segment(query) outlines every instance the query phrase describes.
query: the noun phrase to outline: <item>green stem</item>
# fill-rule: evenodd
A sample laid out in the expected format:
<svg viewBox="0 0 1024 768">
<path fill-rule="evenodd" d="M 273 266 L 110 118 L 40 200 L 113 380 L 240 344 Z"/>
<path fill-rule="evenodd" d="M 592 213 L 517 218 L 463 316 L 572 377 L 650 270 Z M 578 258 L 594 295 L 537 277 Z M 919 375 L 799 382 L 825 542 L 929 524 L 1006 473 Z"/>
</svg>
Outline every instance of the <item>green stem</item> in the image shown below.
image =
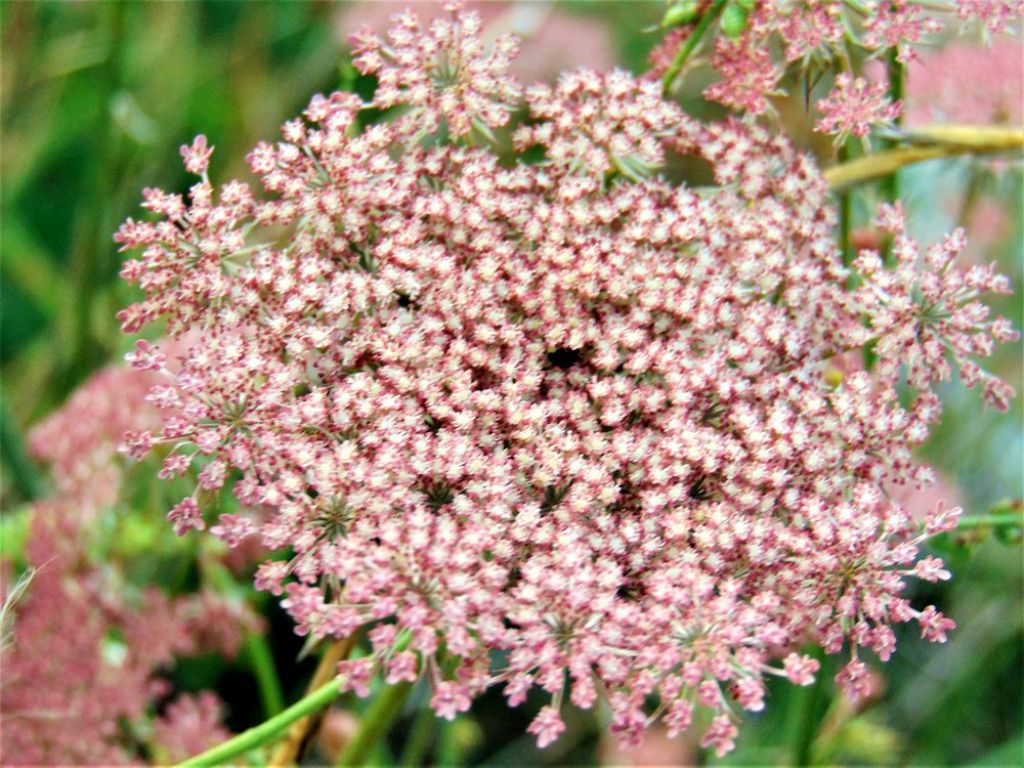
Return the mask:
<svg viewBox="0 0 1024 768">
<path fill-rule="evenodd" d="M 433 726 L 436 716 L 432 709 L 428 706 L 423 706 L 418 712 L 410 730 L 405 746 L 399 758 L 399 766 L 418 766 L 422 764 L 424 756 L 430 744 L 433 733 Z"/>
<path fill-rule="evenodd" d="M 442 728 L 437 749 L 436 764 L 441 768 L 457 768 L 463 764 L 463 757 L 456 731 L 456 725 L 459 721 L 455 720 L 446 722 Z"/>
<path fill-rule="evenodd" d="M 413 687 L 409 682 L 388 686 L 376 696 L 369 708 L 362 718 L 359 730 L 343 750 L 336 764 L 340 766 L 361 766 L 365 764 L 373 749 L 385 736 L 394 720 L 400 712 L 405 701 Z"/>
<path fill-rule="evenodd" d="M 957 530 L 969 530 L 974 528 L 987 527 L 1024 527 L 1024 513 L 1004 513 L 1002 514 L 988 514 L 964 516 L 960 518 L 957 526 Z"/>
<path fill-rule="evenodd" d="M 726 0 L 714 0 L 710 8 L 703 14 L 690 35 L 681 46 L 675 57 L 665 72 L 662 80 L 664 93 L 668 94 L 674 81 L 684 64 L 695 49 L 710 26 L 720 14 L 726 4 Z"/>
<path fill-rule="evenodd" d="M 822 668 L 817 675 L 813 684 L 805 687 L 791 687 L 787 693 L 788 699 L 786 715 L 786 726 L 791 757 L 793 766 L 805 766 L 809 764 L 811 745 L 819 725 L 819 703 L 828 677 Z M 824 656 L 819 649 L 812 655 L 821 662 Z"/>
<path fill-rule="evenodd" d="M 262 705 L 266 716 L 272 717 L 284 710 L 284 698 L 283 693 L 270 646 L 266 638 L 262 634 L 251 633 L 246 637 L 243 649 L 256 680 Z"/>
<path fill-rule="evenodd" d="M 893 104 L 904 99 L 905 69 L 903 63 L 899 61 L 897 48 L 893 48 L 888 51 L 887 63 L 889 84 L 889 96 Z M 883 179 L 881 185 L 883 198 L 887 203 L 894 204 L 900 199 L 899 170 L 897 169 Z M 891 238 L 887 238 L 883 253 L 886 263 L 891 266 L 894 262 L 892 250 L 893 244 Z M 894 149 L 898 144 L 894 141 L 890 141 L 886 143 L 886 149 Z M 897 116 L 895 123 L 898 128 L 902 123 L 902 118 Z"/>
<path fill-rule="evenodd" d="M 848 268 L 852 263 L 854 256 L 850 243 L 850 237 L 852 225 L 852 194 L 848 189 L 838 192 L 839 241 L 843 265 Z M 849 161 L 849 151 L 846 141 L 838 147 L 837 159 L 839 163 L 843 164 Z"/>
<path fill-rule="evenodd" d="M 258 725 L 214 747 L 179 764 L 179 768 L 197 768 L 205 766 L 218 766 L 251 750 L 271 742 L 280 736 L 283 730 L 296 721 L 330 704 L 339 694 L 340 679 L 335 678 L 306 696 L 277 715 Z"/>
<path fill-rule="evenodd" d="M 29 456 L 23 437 L 7 405 L 6 398 L 0 398 L 0 455 L 10 472 L 10 479 L 12 484 L 23 499 L 29 501 L 43 496 L 46 489 L 46 483 L 43 475 L 36 467 Z"/>
</svg>

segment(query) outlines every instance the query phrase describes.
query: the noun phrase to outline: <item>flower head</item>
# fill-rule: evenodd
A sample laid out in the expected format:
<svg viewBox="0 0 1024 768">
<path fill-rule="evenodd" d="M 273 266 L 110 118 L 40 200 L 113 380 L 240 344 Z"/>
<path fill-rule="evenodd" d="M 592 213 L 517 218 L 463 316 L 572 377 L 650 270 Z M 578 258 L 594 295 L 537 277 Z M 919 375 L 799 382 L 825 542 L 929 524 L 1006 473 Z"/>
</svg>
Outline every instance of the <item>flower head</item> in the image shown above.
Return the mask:
<svg viewBox="0 0 1024 768">
<path fill-rule="evenodd" d="M 301 634 L 340 637 L 373 623 L 372 654 L 341 666 L 345 686 L 362 694 L 378 671 L 397 681 L 429 675 L 437 714 L 452 718 L 492 684 L 502 684 L 512 706 L 537 687 L 552 700 L 529 728 L 545 745 L 559 734 L 564 696 L 587 708 L 602 694 L 612 707 L 612 729 L 625 744 L 638 744 L 648 723 L 646 697 L 660 696 L 671 729 L 687 728 L 695 704 L 712 713 L 703 743 L 724 754 L 738 735 L 732 707 L 763 708 L 765 673 L 808 684 L 818 664 L 794 653 L 810 636 L 828 652 L 892 654 L 892 624 L 919 619 L 937 641 L 947 626 L 900 596 L 925 532 L 884 489 L 926 475 L 910 454 L 938 413 L 933 378 L 947 359 L 970 363 L 1012 332 L 975 308 L 975 294 L 1002 286 L 989 272 L 961 275 L 949 262 L 956 242 L 918 262 L 903 239 L 895 271 L 865 253 L 856 289 L 831 237 L 834 217 L 820 171 L 785 140 L 736 120 L 701 126 L 626 72 L 573 74 L 525 96 L 533 122 L 516 133 L 519 148 L 540 147 L 542 162 L 509 162 L 461 139 L 493 91 L 462 65 L 438 85 L 437 55 L 477 56 L 476 22 L 459 16 L 428 32 L 401 16 L 390 47 L 364 40 L 361 67 L 381 75 L 380 105 L 407 103 L 411 122 L 356 128 L 357 100 L 347 93 L 315 98 L 303 119 L 284 124 L 284 142 L 260 145 L 249 160 L 268 194 L 258 202 L 237 183 L 194 190 L 184 227 L 127 223 L 118 238 L 143 253 L 128 275 L 144 287 L 146 299 L 125 312 L 126 327 L 168 315 L 173 329 L 202 328 L 173 378 L 179 407 L 152 441 L 173 443 L 171 470 L 202 461 L 201 488 L 229 486 L 243 504 L 270 510 L 264 521 L 224 515 L 214 529 L 230 543 L 257 528 L 266 546 L 292 553 L 259 569 L 257 585 L 281 595 Z M 713 168 L 715 185 L 698 191 L 657 175 L 669 152 L 695 155 Z M 836 380 L 826 374 L 834 356 L 878 343 L 880 367 Z M 897 350 L 910 362 L 916 395 L 908 405 L 897 398 L 892 366 Z M 180 529 L 202 524 L 197 508 L 187 502 L 172 513 Z M 419 141 L 419 129 L 453 125 L 449 140 Z M 883 211 L 889 226 L 899 229 L 898 211 Z M 487 83 L 505 82 L 497 63 Z"/>
</svg>

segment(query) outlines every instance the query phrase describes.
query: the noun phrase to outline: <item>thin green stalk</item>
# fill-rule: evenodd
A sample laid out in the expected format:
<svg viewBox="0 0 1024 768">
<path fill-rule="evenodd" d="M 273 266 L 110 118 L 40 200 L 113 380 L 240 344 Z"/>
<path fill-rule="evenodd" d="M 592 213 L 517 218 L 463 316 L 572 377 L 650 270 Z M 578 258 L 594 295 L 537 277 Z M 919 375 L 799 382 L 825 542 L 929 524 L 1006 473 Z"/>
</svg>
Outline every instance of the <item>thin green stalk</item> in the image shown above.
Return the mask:
<svg viewBox="0 0 1024 768">
<path fill-rule="evenodd" d="M 312 735 L 322 722 L 323 712 L 314 712 L 308 716 L 301 718 L 292 725 L 287 734 L 281 737 L 277 746 L 270 757 L 269 766 L 289 766 L 297 764 Z M 307 693 L 313 692 L 335 676 L 339 662 L 349 656 L 356 647 L 358 640 L 358 633 L 354 633 L 343 640 L 335 640 L 326 649 L 320 659 L 307 688 Z"/>
<path fill-rule="evenodd" d="M 253 632 L 246 637 L 243 649 L 256 680 L 262 705 L 266 716 L 272 717 L 280 713 L 284 708 L 284 697 L 270 645 L 262 634 Z"/>
<path fill-rule="evenodd" d="M 961 517 L 957 525 L 957 530 L 969 530 L 974 528 L 987 527 L 997 528 L 1006 527 L 1024 527 L 1024 513 L 1003 513 L 974 515 L 965 516 Z"/>
<path fill-rule="evenodd" d="M 405 746 L 397 763 L 402 766 L 419 766 L 423 763 L 426 752 L 430 745 L 433 734 L 433 726 L 436 716 L 432 709 L 428 706 L 423 706 L 418 712 L 408 735 Z"/>
<path fill-rule="evenodd" d="M 905 73 L 905 66 L 898 58 L 898 51 L 895 47 L 888 51 L 887 63 L 889 86 L 889 97 L 892 103 L 902 102 L 904 97 Z M 896 203 L 900 198 L 899 171 L 898 169 L 882 179 L 881 186 L 883 200 L 890 204 Z M 890 265 L 894 263 L 892 238 L 888 238 L 883 252 L 885 260 Z M 886 149 L 894 149 L 897 145 L 895 141 L 890 141 L 886 143 Z M 902 118 L 897 116 L 895 123 L 897 127 L 901 126 Z"/>
<path fill-rule="evenodd" d="M 852 193 L 848 190 L 843 190 L 838 193 L 839 242 L 844 266 L 849 267 L 852 263 L 854 256 L 850 243 L 850 238 L 852 223 Z M 838 147 L 837 158 L 839 163 L 843 164 L 849 161 L 849 153 L 846 141 Z"/>
<path fill-rule="evenodd" d="M 691 34 L 682 45 L 671 63 L 664 73 L 663 80 L 663 92 L 667 95 L 675 79 L 685 63 L 696 48 L 703 36 L 722 11 L 727 0 L 714 0 L 711 6 L 702 16 L 695 26 Z"/>
<path fill-rule="evenodd" d="M 0 456 L 10 472 L 9 480 L 22 498 L 27 502 L 45 495 L 46 483 L 43 475 L 35 466 L 28 454 L 23 437 L 7 405 L 6 398 L 0 398 Z"/>
<path fill-rule="evenodd" d="M 388 686 L 377 695 L 363 717 L 358 731 L 342 752 L 336 764 L 340 766 L 360 766 L 365 765 L 375 747 L 386 735 L 413 687 L 409 682 Z"/>
<path fill-rule="evenodd" d="M 456 731 L 456 724 L 460 721 L 454 720 L 445 723 L 441 731 L 437 750 L 436 763 L 440 768 L 457 768 L 463 764 L 463 751 L 460 746 Z"/>
<path fill-rule="evenodd" d="M 818 710 L 823 688 L 827 683 L 827 675 L 821 669 L 812 685 L 804 687 L 791 687 L 787 693 L 788 697 L 785 726 L 788 733 L 787 740 L 793 766 L 805 766 L 809 764 L 811 747 L 819 724 Z M 822 655 L 819 649 L 813 655 L 821 661 Z"/>
<path fill-rule="evenodd" d="M 314 691 L 272 718 L 214 747 L 179 764 L 179 768 L 199 768 L 205 766 L 218 766 L 242 755 L 251 750 L 272 742 L 279 737 L 286 728 L 296 721 L 323 708 L 335 700 L 339 694 L 340 679 L 335 678 Z"/>
</svg>

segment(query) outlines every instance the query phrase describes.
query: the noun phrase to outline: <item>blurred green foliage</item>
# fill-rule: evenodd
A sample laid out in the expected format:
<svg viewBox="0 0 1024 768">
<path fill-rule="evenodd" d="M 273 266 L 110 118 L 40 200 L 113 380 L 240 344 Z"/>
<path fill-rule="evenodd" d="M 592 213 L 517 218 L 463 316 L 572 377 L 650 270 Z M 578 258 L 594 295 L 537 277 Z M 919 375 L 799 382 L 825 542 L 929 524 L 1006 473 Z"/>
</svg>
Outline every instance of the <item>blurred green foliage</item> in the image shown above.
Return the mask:
<svg viewBox="0 0 1024 768">
<path fill-rule="evenodd" d="M 29 510 L 22 502 L 43 490 L 43 476 L 25 454 L 23 436 L 30 425 L 52 410 L 97 368 L 119 358 L 130 342 L 120 335 L 114 314 L 132 298 L 117 278 L 119 257 L 110 238 L 122 219 L 134 214 L 144 185 L 181 191 L 189 183 L 178 162 L 178 147 L 202 131 L 217 148 L 211 170 L 216 179 L 246 174 L 243 156 L 259 139 L 275 137 L 280 122 L 301 111 L 310 94 L 349 82 L 340 4 L 305 2 L 4 2 L 1 6 L 0 298 L 3 452 L 2 538 L 5 558 L 17 557 Z M 718 762 L 731 765 L 772 763 L 1021 765 L 1024 676 L 1024 612 L 1021 547 L 983 535 L 946 541 L 943 552 L 956 576 L 951 584 L 914 586 L 916 604 L 934 603 L 961 625 L 945 646 L 929 646 L 907 629 L 878 698 L 859 710 L 836 698 L 828 674 L 812 689 L 773 685 L 766 715 L 749 718 L 735 753 Z M 494 691 L 475 710 L 475 719 L 442 727 L 419 714 L 425 705 L 423 691 L 415 691 L 381 760 L 401 754 L 407 735 L 429 733 L 420 751 L 451 764 L 593 763 L 599 756 L 600 713 L 568 712 L 569 733 L 548 752 L 537 752 L 530 737 L 521 737 L 529 714 L 508 710 Z M 982 410 L 979 395 L 952 384 L 944 394 L 947 415 L 923 454 L 962 491 L 968 513 L 981 513 L 1004 500 L 1022 497 L 1022 397 L 1009 415 Z M 902 174 L 901 183 L 918 236 L 927 242 L 971 216 L 960 189 L 979 190 L 1011 213 L 1010 225 L 984 259 L 997 260 L 1019 288 L 1023 280 L 1020 164 L 996 177 L 985 162 L 963 161 L 930 163 Z M 134 577 L 180 582 L 197 576 L 174 568 L 175 562 L 194 567 L 161 519 L 169 492 L 152 479 L 154 467 L 143 465 L 128 478 L 128 505 L 141 515 L 110 522 L 118 540 L 117 557 L 151 551 L 148 567 Z M 656 26 L 665 9 L 662 2 L 567 3 L 567 11 L 605 21 L 625 65 L 639 72 L 656 37 L 642 30 Z M 300 694 L 310 665 L 295 666 L 287 622 L 268 601 L 278 664 L 286 669 L 284 694 L 292 700 Z M 177 684 L 194 689 L 224 675 L 198 661 L 178 671 Z M 1021 379 L 1021 346 L 1003 348 L 992 366 L 1011 382 Z M 855 224 L 866 222 L 876 194 L 868 188 L 855 199 Z M 999 300 L 997 309 L 1021 324 L 1021 293 Z M 237 712 L 231 726 L 243 728 L 260 712 L 252 707 Z M 700 104 L 693 92 L 682 95 L 686 105 Z M 806 138 L 806 123 L 792 130 Z"/>
</svg>

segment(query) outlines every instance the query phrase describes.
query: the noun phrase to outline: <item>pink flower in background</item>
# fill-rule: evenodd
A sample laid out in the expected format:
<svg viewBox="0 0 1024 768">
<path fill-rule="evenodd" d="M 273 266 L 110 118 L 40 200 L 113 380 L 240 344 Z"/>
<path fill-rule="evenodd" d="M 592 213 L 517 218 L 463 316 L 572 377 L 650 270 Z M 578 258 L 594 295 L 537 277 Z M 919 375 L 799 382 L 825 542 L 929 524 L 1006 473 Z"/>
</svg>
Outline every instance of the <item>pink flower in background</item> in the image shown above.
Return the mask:
<svg viewBox="0 0 1024 768">
<path fill-rule="evenodd" d="M 65 406 L 33 427 L 29 435 L 29 448 L 36 459 L 53 465 L 53 475 L 59 494 L 76 499 L 81 506 L 81 514 L 88 515 L 116 501 L 122 472 L 114 460 L 127 431 L 135 433 L 135 439 L 161 429 L 160 411 L 146 402 L 147 395 L 159 381 L 159 377 L 151 373 L 114 365 L 97 373 L 73 393 Z M 140 447 L 149 450 L 144 440 Z"/>
<path fill-rule="evenodd" d="M 24 551 L 31 576 L 23 595 L 10 606 L 5 620 L 13 618 L 2 652 L 3 764 L 114 764 L 138 762 L 140 743 L 120 723 L 141 724 L 170 687 L 160 674 L 180 657 L 215 652 L 230 658 L 237 654 L 246 633 L 260 630 L 261 622 L 248 606 L 206 590 L 174 598 L 155 588 L 133 589 L 117 562 L 93 562 L 97 515 L 119 499 L 124 470 L 117 460 L 118 446 L 127 433 L 127 450 L 138 458 L 152 446 L 151 432 L 162 428 L 161 406 L 168 415 L 176 413 L 181 400 L 161 382 L 169 381 L 156 370 L 177 370 L 176 357 L 188 340 L 164 343 L 166 354 L 141 341 L 131 357 L 138 367 L 112 366 L 97 373 L 74 392 L 65 405 L 30 431 L 30 448 L 36 457 L 51 464 L 57 496 L 34 505 Z M 219 724 L 220 703 L 209 691 L 197 698 L 186 697 L 173 704 L 154 728 L 170 760 L 182 758 L 228 735 Z M 10 583 L 5 578 L 4 597 L 7 601 Z"/>
<path fill-rule="evenodd" d="M 110 564 L 96 565 L 88 557 L 90 526 L 70 499 L 38 503 L 34 508 L 25 553 L 31 576 L 24 594 L 7 607 L 10 633 L 0 650 L 3 676 L 0 687 L 4 720 L 0 735 L 0 749 L 5 765 L 137 764 L 139 746 L 120 724 L 141 722 L 155 701 L 166 695 L 170 687 L 160 673 L 178 658 L 212 650 L 230 655 L 237 651 L 243 631 L 256 629 L 256 619 L 238 606 L 228 607 L 222 598 L 209 594 L 170 598 L 155 588 L 137 593 L 127 590 Z M 211 693 L 201 695 L 204 729 L 214 739 L 227 732 L 219 726 L 211 730 L 220 705 Z M 170 734 L 171 721 L 179 720 L 179 735 L 184 704 L 171 711 L 164 732 Z M 5 579 L 3 599 L 7 602 L 10 585 Z M 181 746 L 199 742 L 182 740 Z"/>
<path fill-rule="evenodd" d="M 221 701 L 208 690 L 195 695 L 184 694 L 176 698 L 167 705 L 163 714 L 153 725 L 153 739 L 163 760 L 167 762 L 178 762 L 200 753 L 229 737 L 230 733 L 221 724 L 223 706 Z"/>
<path fill-rule="evenodd" d="M 190 342 L 186 340 L 162 344 L 164 351 L 156 353 L 148 342 L 139 340 L 136 351 L 130 355 L 135 366 L 112 365 L 96 373 L 74 391 L 62 407 L 30 429 L 28 439 L 30 452 L 39 461 L 50 465 L 59 496 L 74 500 L 80 516 L 89 517 L 116 500 L 122 476 L 122 468 L 115 459 L 120 449 L 137 459 L 148 452 L 152 445 L 152 434 L 162 427 L 161 409 L 171 415 L 179 403 L 176 392 L 167 388 L 155 389 L 161 382 L 170 383 L 154 371 L 169 364 L 171 370 L 177 369 L 176 356 L 185 350 Z"/>
<path fill-rule="evenodd" d="M 1008 29 L 1024 15 L 1024 0 L 957 0 L 957 13 L 960 18 L 966 20 L 978 20 L 984 23 L 987 29 L 994 32 Z"/>
<path fill-rule="evenodd" d="M 956 41 L 950 43 L 938 51 L 924 53 L 908 67 L 906 89 L 906 118 L 910 125 L 934 122 L 999 124 L 1020 125 L 1024 119 L 1024 43 L 1018 38 L 1000 37 L 987 46 Z"/>
<path fill-rule="evenodd" d="M 899 61 L 913 65 L 942 32 L 960 28 L 962 19 L 979 19 L 990 32 L 1013 28 L 1024 14 L 1022 0 L 964 0 L 949 8 L 900 0 L 865 0 L 856 4 L 840 2 L 769 2 L 752 4 L 751 10 L 741 12 L 742 21 L 726 27 L 723 16 L 706 36 L 714 42 L 700 41 L 698 50 L 710 51 L 710 65 L 719 79 L 704 89 L 704 97 L 756 116 L 773 110 L 771 99 L 784 92 L 782 85 L 787 72 L 793 73 L 797 82 L 815 83 L 823 71 L 847 71 L 851 66 L 847 48 L 850 44 L 864 52 L 870 65 L 887 50 L 896 50 Z M 841 74 L 837 79 L 837 88 L 824 99 L 826 117 L 818 123 L 818 130 L 863 136 L 871 124 L 891 120 L 898 114 L 894 105 L 884 104 L 884 92 Z M 683 44 L 689 40 L 702 13 L 715 13 L 712 5 L 705 3 L 690 22 L 671 30 L 652 54 L 653 69 L 648 76 L 660 78 Z M 1002 93 L 1005 87 L 994 80 L 966 78 L 955 68 L 948 68 L 949 75 L 967 86 L 986 82 L 978 97 L 990 88 Z M 1015 62 L 1008 62 L 1011 79 L 1020 76 L 1020 55 Z M 693 65 L 705 57 L 695 53 L 687 64 Z"/>
</svg>

